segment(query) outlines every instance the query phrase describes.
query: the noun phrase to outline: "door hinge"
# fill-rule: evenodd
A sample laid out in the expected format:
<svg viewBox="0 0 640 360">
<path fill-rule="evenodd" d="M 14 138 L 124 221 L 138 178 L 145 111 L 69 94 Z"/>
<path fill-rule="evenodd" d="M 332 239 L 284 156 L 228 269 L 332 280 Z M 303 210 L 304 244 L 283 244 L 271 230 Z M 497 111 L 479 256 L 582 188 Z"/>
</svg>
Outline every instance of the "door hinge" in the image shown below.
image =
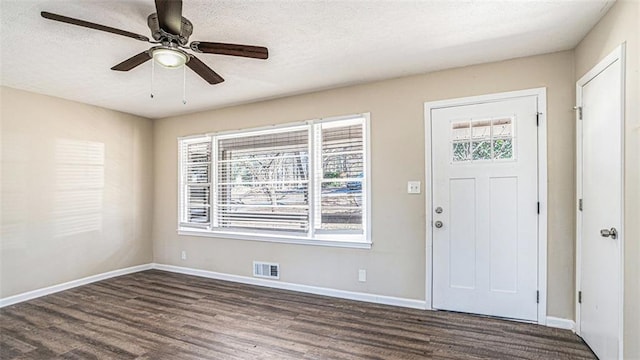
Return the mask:
<svg viewBox="0 0 640 360">
<path fill-rule="evenodd" d="M 579 211 L 583 211 L 583 199 L 579 199 L 578 203 L 578 207 Z"/>
<path fill-rule="evenodd" d="M 540 202 L 537 202 L 537 214 L 540 214 Z"/>
<path fill-rule="evenodd" d="M 578 293 L 578 303 L 582 303 L 582 293 L 580 290 Z"/>
<path fill-rule="evenodd" d="M 578 112 L 578 119 L 581 120 L 583 119 L 583 108 L 580 106 L 574 106 L 574 108 L 573 109 Z"/>
<path fill-rule="evenodd" d="M 539 126 L 540 114 L 540 112 L 537 112 L 536 115 L 536 126 Z"/>
<path fill-rule="evenodd" d="M 536 303 L 539 303 L 540 297 L 539 291 L 540 290 L 536 291 Z"/>
</svg>

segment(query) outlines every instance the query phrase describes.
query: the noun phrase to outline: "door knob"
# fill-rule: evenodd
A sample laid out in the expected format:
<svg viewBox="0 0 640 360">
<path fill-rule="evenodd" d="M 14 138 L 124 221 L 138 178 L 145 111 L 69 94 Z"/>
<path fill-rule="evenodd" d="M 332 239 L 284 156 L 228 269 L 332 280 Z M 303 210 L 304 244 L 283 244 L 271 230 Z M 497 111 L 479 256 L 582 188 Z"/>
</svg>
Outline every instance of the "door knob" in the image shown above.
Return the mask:
<svg viewBox="0 0 640 360">
<path fill-rule="evenodd" d="M 610 229 L 604 229 L 600 230 L 600 233 L 602 237 L 611 237 L 612 239 L 616 239 L 618 234 L 616 229 L 617 228 L 613 227 Z"/>
<path fill-rule="evenodd" d="M 438 228 L 442 228 L 443 226 L 443 222 L 441 221 L 436 221 L 434 224 L 435 227 Z"/>
<path fill-rule="evenodd" d="M 443 211 L 442 207 L 436 207 L 435 211 L 437 214 L 441 214 Z"/>
</svg>

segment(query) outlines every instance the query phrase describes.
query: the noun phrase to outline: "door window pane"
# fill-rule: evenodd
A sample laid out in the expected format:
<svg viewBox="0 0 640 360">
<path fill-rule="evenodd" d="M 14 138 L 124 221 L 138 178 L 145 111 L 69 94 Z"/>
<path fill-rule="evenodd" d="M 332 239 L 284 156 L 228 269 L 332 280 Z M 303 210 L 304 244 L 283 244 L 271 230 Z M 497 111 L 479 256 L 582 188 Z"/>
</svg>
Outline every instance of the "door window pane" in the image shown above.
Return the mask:
<svg viewBox="0 0 640 360">
<path fill-rule="evenodd" d="M 514 148 L 515 140 L 513 133 L 514 118 L 500 118 L 498 119 L 470 120 L 453 122 L 451 129 L 451 162 L 458 163 L 480 161 L 507 160 L 515 158 Z"/>
<path fill-rule="evenodd" d="M 453 156 L 453 161 L 456 162 L 462 161 L 466 161 L 470 159 L 470 146 L 469 142 L 455 142 L 452 144 Z"/>
<path fill-rule="evenodd" d="M 493 121 L 492 126 L 493 156 L 494 159 L 510 159 L 514 158 L 513 148 L 512 119 L 501 119 Z"/>
<path fill-rule="evenodd" d="M 492 160 L 491 147 L 491 141 L 474 141 L 472 144 L 472 160 Z"/>
<path fill-rule="evenodd" d="M 494 139 L 493 142 L 493 159 L 513 159 L 513 139 Z"/>
<path fill-rule="evenodd" d="M 457 122 L 452 124 L 452 162 L 458 162 L 470 160 L 470 139 L 471 135 L 470 122 L 464 121 L 466 122 Z"/>
</svg>

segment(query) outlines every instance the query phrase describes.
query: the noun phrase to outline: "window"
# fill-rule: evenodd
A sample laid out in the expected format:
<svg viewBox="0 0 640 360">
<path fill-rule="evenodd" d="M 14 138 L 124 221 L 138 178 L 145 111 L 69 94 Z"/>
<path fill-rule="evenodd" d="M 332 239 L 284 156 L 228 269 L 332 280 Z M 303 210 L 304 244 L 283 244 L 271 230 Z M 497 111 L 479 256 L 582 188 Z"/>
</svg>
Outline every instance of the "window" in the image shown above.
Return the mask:
<svg viewBox="0 0 640 360">
<path fill-rule="evenodd" d="M 243 230 L 305 232 L 309 231 L 309 160 L 309 131 L 305 126 L 283 130 L 225 136 L 215 138 L 217 152 L 216 157 L 217 182 L 214 197 L 215 214 L 213 221 L 213 228 Z"/>
<path fill-rule="evenodd" d="M 180 191 L 181 223 L 190 225 L 196 227 L 206 227 L 210 222 L 210 204 L 211 174 L 211 143 L 209 138 L 206 137 L 197 139 L 182 140 L 180 148 L 180 160 L 182 168 L 182 173 Z"/>
<path fill-rule="evenodd" d="M 451 158 L 453 163 L 480 161 L 507 160 L 514 160 L 514 146 L 515 140 L 513 136 L 513 118 L 494 119 L 453 122 L 451 127 L 452 133 L 452 144 L 451 148 L 452 152 Z"/>
<path fill-rule="evenodd" d="M 185 138 L 179 140 L 180 178 L 180 221 L 179 232 L 185 234 L 203 235 L 329 245 L 369 244 L 367 224 L 368 209 L 367 138 L 368 114 L 335 119 L 326 119 L 268 129 L 260 129 Z"/>
</svg>

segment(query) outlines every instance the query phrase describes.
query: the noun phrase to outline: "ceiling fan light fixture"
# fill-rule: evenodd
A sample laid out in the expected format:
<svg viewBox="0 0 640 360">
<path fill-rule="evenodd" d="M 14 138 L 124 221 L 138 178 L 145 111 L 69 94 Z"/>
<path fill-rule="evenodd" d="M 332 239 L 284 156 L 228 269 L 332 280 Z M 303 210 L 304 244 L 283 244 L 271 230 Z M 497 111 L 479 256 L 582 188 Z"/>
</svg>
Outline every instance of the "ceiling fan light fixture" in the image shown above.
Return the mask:
<svg viewBox="0 0 640 360">
<path fill-rule="evenodd" d="M 161 48 L 153 50 L 152 55 L 155 62 L 164 67 L 170 69 L 176 69 L 182 67 L 187 61 L 187 56 L 183 53 L 179 51 L 168 49 Z"/>
</svg>

